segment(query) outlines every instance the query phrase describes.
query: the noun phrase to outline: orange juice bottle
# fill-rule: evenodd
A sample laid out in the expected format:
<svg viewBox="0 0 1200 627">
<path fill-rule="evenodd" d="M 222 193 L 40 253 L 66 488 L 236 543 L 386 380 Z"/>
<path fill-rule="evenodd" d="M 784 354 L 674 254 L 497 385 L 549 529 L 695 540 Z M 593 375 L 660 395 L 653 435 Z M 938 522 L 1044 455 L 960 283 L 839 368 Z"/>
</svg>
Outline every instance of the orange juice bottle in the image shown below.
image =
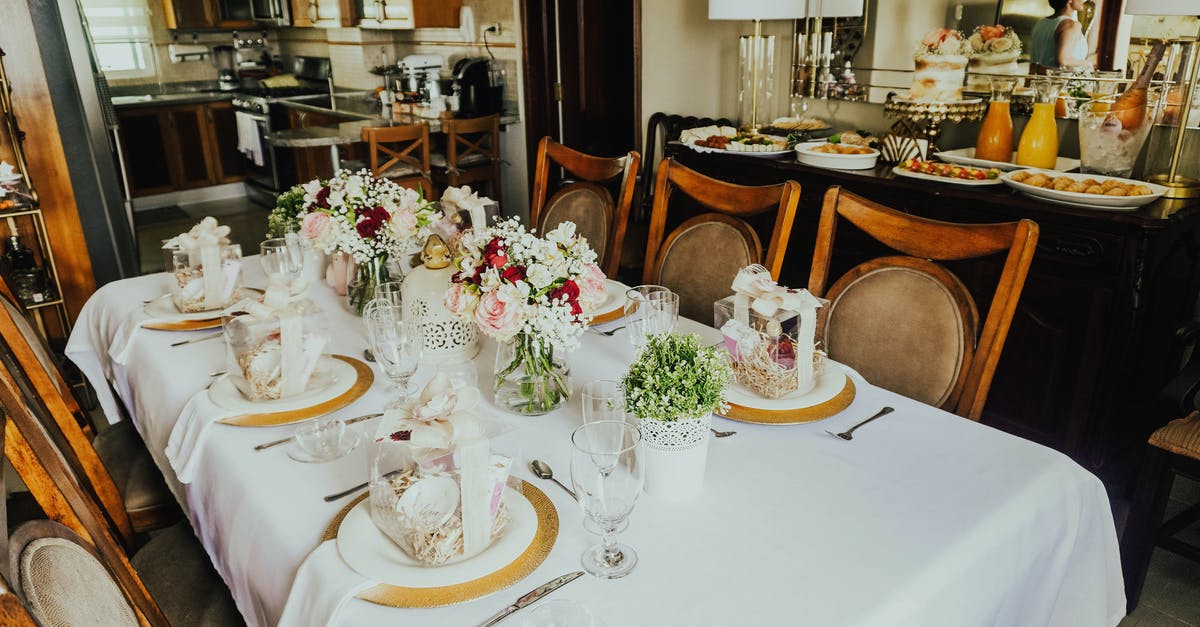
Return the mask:
<svg viewBox="0 0 1200 627">
<path fill-rule="evenodd" d="M 1012 158 L 1013 144 L 1013 130 L 1010 112 L 1010 104 L 1012 92 L 1016 84 L 1016 79 L 991 77 L 991 97 L 987 113 L 982 123 L 975 149 L 974 158 L 1000 162 L 1010 162 Z"/>
<path fill-rule="evenodd" d="M 1060 80 L 1050 79 L 1037 79 L 1033 83 L 1036 94 L 1032 115 L 1021 135 L 1018 146 L 1016 160 L 1017 164 L 1036 168 L 1053 169 L 1057 163 L 1058 149 L 1058 137 L 1054 111 L 1058 93 L 1064 83 Z"/>
</svg>

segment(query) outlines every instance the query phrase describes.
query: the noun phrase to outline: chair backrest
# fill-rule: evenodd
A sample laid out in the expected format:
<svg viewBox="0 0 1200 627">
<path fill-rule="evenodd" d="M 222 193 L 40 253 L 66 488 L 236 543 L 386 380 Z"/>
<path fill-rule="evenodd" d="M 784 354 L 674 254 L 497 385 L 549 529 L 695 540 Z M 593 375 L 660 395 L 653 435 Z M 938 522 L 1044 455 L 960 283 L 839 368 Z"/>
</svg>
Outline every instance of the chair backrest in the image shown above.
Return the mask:
<svg viewBox="0 0 1200 627">
<path fill-rule="evenodd" d="M 667 143 L 678 139 L 683 131 L 692 128 L 708 126 L 736 126 L 731 120 L 724 118 L 712 118 L 680 115 L 657 112 L 649 117 L 644 143 L 642 172 L 639 177 L 642 185 L 640 218 L 644 219 L 646 213 L 650 208 L 654 190 L 654 172 L 657 165 L 656 157 L 663 154 Z"/>
<path fill-rule="evenodd" d="M 872 383 L 978 421 L 1034 254 L 1039 228 L 1030 220 L 991 224 L 958 224 L 909 215 L 834 187 L 825 194 L 808 288 L 815 295 L 830 300 L 825 339 L 829 356 L 856 369 Z M 839 216 L 901 255 L 881 257 L 861 263 L 828 287 L 829 271 Z M 960 279 L 938 263 L 1002 254 L 1007 255 L 982 328 L 974 299 Z"/>
<path fill-rule="evenodd" d="M 83 480 L 102 506 L 116 533 L 126 547 L 133 547 L 133 528 L 117 486 L 76 419 L 81 410 L 74 396 L 50 356 L 48 348 L 13 302 L 0 295 L 0 335 L 9 352 L 7 367 L 29 402 L 30 411 L 36 417 L 77 475 Z"/>
<path fill-rule="evenodd" d="M 587 238 L 597 253 L 602 271 L 609 276 L 617 276 L 631 206 L 633 200 L 640 155 L 635 151 L 613 158 L 592 156 L 567 147 L 549 137 L 543 137 L 538 147 L 531 211 L 531 222 L 539 232 L 544 232 L 565 221 L 575 222 L 579 233 Z M 551 164 L 561 167 L 574 181 L 561 186 L 550 195 Z M 618 199 L 615 203 L 609 190 L 599 184 L 619 179 Z"/>
<path fill-rule="evenodd" d="M 399 184 L 422 190 L 427 197 L 432 195 L 429 128 L 427 123 L 421 123 L 384 127 L 366 127 L 362 129 L 361 137 L 368 145 L 371 171 L 374 176 L 396 179 Z"/>
<path fill-rule="evenodd" d="M 14 531 L 10 539 L 8 562 L 18 593 L 38 622 L 47 627 L 67 627 L 86 624 L 136 627 L 139 623 L 136 614 L 95 548 L 85 539 L 61 524 L 48 520 L 37 520 L 24 523 Z"/>
<path fill-rule="evenodd" d="M 0 436 L 5 456 L 48 518 L 60 523 L 92 543 L 95 552 L 136 612 L 151 625 L 168 625 L 167 620 L 131 564 L 104 510 L 87 487 L 84 479 L 75 474 L 62 449 L 58 448 L 45 427 L 30 408 L 36 406 L 44 408 L 43 400 L 56 407 L 62 407 L 61 399 L 54 403 L 55 390 L 48 392 L 45 398 L 34 398 L 24 392 L 17 380 L 24 375 L 8 345 L 5 341 L 0 347 L 0 361 L 4 366 L 0 371 Z"/>
<path fill-rule="evenodd" d="M 16 594 L 5 577 L 0 576 L 0 624 L 9 627 L 36 627 L 34 620 L 21 600 Z"/>
<path fill-rule="evenodd" d="M 713 317 L 713 303 L 731 293 L 732 280 L 740 268 L 753 263 L 762 263 L 774 279 L 778 280 L 800 195 L 800 186 L 795 180 L 772 186 L 742 186 L 707 177 L 666 158 L 659 166 L 647 244 L 643 283 L 664 285 L 679 294 L 681 316 L 708 323 Z M 667 233 L 666 227 L 671 196 L 676 189 L 703 206 L 708 211 L 689 218 Z M 775 215 L 773 230 L 765 254 L 759 238 L 745 218 L 774 211 Z"/>
<path fill-rule="evenodd" d="M 448 170 L 457 170 L 478 163 L 492 164 L 500 161 L 500 132 L 499 113 L 476 118 L 452 119 L 443 122 L 442 130 L 446 134 L 447 148 L 446 157 Z"/>
</svg>

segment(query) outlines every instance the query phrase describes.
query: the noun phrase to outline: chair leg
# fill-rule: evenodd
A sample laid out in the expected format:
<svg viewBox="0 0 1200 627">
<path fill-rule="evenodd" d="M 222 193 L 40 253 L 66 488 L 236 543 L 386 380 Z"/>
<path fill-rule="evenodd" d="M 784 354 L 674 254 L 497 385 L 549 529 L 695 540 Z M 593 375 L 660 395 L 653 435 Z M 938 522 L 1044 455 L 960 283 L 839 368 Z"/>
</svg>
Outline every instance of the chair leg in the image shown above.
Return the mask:
<svg viewBox="0 0 1200 627">
<path fill-rule="evenodd" d="M 1158 533 L 1158 527 L 1163 518 L 1174 478 L 1171 468 L 1171 454 L 1154 446 L 1149 446 L 1135 489 L 1135 495 L 1121 540 L 1121 555 L 1127 602 L 1127 611 L 1132 612 L 1137 606 Z"/>
</svg>

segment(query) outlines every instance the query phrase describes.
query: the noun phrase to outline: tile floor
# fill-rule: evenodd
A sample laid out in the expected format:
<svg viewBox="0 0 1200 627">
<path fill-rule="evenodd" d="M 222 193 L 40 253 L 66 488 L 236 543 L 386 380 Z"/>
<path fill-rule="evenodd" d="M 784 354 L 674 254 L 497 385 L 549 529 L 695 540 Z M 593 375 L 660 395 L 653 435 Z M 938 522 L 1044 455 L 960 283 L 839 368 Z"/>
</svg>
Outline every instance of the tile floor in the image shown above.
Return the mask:
<svg viewBox="0 0 1200 627">
<path fill-rule="evenodd" d="M 1120 623 L 1119 627 L 1200 627 L 1200 565 L 1161 548 L 1154 551 L 1138 608 Z M 1167 512 L 1168 517 L 1184 508 L 1186 503 L 1200 502 L 1200 483 L 1183 478 L 1176 478 Z M 1180 538 L 1194 545 L 1200 545 L 1200 525 L 1193 525 L 1180 533 Z"/>
<path fill-rule="evenodd" d="M 145 274 L 163 271 L 164 265 L 161 249 L 161 242 L 189 229 L 205 216 L 212 216 L 222 224 L 230 226 L 234 243 L 240 243 L 245 256 L 257 254 L 260 242 L 265 238 L 269 210 L 253 203 L 243 197 L 175 206 L 136 212 L 134 218 L 139 254 L 140 273 Z"/>
</svg>

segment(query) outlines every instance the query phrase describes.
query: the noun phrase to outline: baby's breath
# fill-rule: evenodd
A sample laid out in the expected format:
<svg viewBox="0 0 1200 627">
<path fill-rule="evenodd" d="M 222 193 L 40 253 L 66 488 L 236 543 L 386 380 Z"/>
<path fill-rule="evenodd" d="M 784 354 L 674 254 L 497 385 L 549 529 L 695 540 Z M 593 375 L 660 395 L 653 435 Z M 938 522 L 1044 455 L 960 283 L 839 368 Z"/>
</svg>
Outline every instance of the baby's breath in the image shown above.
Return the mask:
<svg viewBox="0 0 1200 627">
<path fill-rule="evenodd" d="M 699 417 L 709 413 L 728 409 L 723 393 L 732 377 L 732 369 L 723 351 L 702 345 L 699 336 L 670 333 L 650 338 L 648 344 L 640 351 L 623 380 L 627 408 L 640 419 L 671 422 L 681 419 Z"/>
</svg>

